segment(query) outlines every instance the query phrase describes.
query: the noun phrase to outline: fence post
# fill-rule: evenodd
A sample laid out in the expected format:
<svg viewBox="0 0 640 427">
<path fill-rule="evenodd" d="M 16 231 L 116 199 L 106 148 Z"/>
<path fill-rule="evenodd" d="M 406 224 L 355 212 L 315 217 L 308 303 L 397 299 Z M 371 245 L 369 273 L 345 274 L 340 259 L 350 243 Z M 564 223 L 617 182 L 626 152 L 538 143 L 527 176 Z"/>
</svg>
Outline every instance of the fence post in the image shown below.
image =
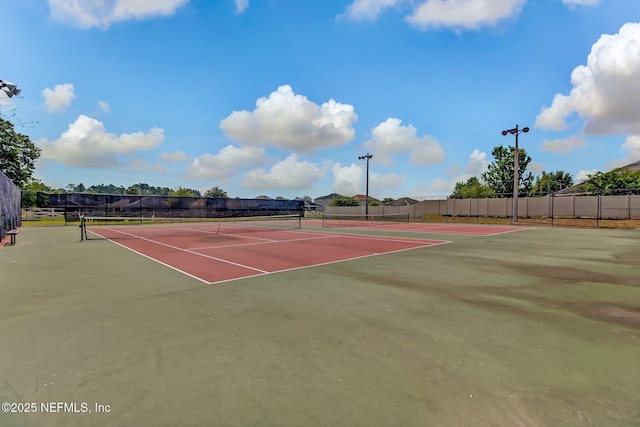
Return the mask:
<svg viewBox="0 0 640 427">
<path fill-rule="evenodd" d="M 64 193 L 64 213 L 65 227 L 67 224 L 67 197 L 68 193 Z"/>
<path fill-rule="evenodd" d="M 508 213 L 509 199 L 505 197 L 505 216 L 508 216 Z M 513 224 L 513 221 L 510 222 Z M 513 202 L 512 205 L 513 207 Z"/>
</svg>

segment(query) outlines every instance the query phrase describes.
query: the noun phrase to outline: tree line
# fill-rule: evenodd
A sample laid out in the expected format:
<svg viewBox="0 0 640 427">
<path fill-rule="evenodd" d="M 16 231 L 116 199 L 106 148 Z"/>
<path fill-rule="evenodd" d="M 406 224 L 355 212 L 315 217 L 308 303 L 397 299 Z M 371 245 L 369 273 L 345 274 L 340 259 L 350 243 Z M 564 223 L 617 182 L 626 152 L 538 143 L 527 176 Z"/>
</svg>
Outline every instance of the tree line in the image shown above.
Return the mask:
<svg viewBox="0 0 640 427">
<path fill-rule="evenodd" d="M 72 192 L 123 195 L 146 195 L 199 197 L 203 196 L 199 190 L 183 187 L 172 188 L 168 187 L 158 187 L 143 183 L 134 184 L 128 187 L 105 184 L 86 186 L 82 183 L 78 184 L 71 183 L 65 187 L 56 189 L 50 187 L 37 180 L 33 180 L 22 189 L 25 191 L 32 191 L 55 192 L 61 193 Z M 228 198 L 227 192 L 218 186 L 206 190 L 203 197 L 211 197 Z"/>
</svg>

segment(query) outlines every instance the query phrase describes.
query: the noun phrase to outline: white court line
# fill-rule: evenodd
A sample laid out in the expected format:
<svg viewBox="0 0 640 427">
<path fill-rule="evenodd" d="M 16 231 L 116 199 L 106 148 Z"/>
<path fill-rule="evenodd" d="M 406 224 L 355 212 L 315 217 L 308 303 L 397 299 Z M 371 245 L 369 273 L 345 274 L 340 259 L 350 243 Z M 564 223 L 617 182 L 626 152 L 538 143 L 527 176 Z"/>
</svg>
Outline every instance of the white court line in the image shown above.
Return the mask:
<svg viewBox="0 0 640 427">
<path fill-rule="evenodd" d="M 115 229 L 104 227 L 105 229 L 164 246 L 180 251 L 244 268 L 258 272 L 257 274 L 252 274 L 218 281 L 210 282 L 159 260 L 106 237 L 94 231 L 90 231 L 99 237 L 107 239 L 116 244 L 146 258 L 157 262 L 174 270 L 207 284 L 214 284 L 227 282 L 265 275 L 314 267 L 333 264 L 348 261 L 389 254 L 451 243 L 451 241 L 430 239 L 402 238 L 398 239 L 393 237 L 379 236 L 356 235 L 352 234 L 335 232 L 328 233 L 322 232 L 312 232 L 296 230 L 286 230 L 311 234 L 322 234 L 321 236 L 306 238 L 281 241 L 249 243 L 234 246 L 242 246 L 262 244 L 284 243 L 305 240 L 332 238 L 350 238 L 383 241 L 389 241 L 409 244 L 424 243 L 417 246 L 390 251 L 375 253 L 314 264 L 273 271 L 271 272 L 241 264 L 220 258 L 207 255 L 194 251 L 194 249 L 184 249 L 168 244 L 141 237 Z M 431 242 L 425 244 L 425 240 Z M 222 248 L 220 246 L 212 248 Z"/>
<path fill-rule="evenodd" d="M 438 242 L 450 242 L 439 239 L 400 238 L 395 237 L 383 236 L 356 235 L 347 233 L 302 231 L 302 233 L 315 234 L 316 236 L 304 238 L 281 240 L 272 240 L 265 242 L 243 243 L 223 245 L 209 246 L 190 248 L 190 250 L 199 250 L 223 248 L 227 248 L 247 246 L 276 243 L 285 243 L 312 240 L 336 238 L 345 238 L 369 240 L 402 243 L 421 243 L 426 240 Z"/>
<path fill-rule="evenodd" d="M 427 244 L 419 246 L 380 253 L 376 253 L 331 261 L 309 265 L 289 268 L 265 273 L 268 274 L 273 274 L 304 269 L 334 264 L 342 262 L 355 260 L 401 252 L 433 246 L 437 246 L 445 244 L 452 243 L 451 241 L 439 241 L 439 243 Z M 205 282 L 210 285 L 240 280 L 259 276 L 263 275 L 252 275 L 250 276 L 246 276 L 211 282 Z"/>
<path fill-rule="evenodd" d="M 529 230 L 531 229 L 535 229 L 537 227 L 530 227 L 532 228 L 527 227 L 525 228 L 521 228 L 513 230 L 509 230 L 485 235 L 486 236 L 492 236 L 510 233 L 512 233 Z"/>
<path fill-rule="evenodd" d="M 156 244 L 164 246 L 180 251 L 211 259 L 225 263 L 256 271 L 263 273 L 268 273 L 268 271 L 263 270 L 249 266 L 237 263 L 227 260 L 207 255 L 187 249 L 180 248 L 176 246 L 141 237 L 128 233 L 118 230 L 112 229 L 105 227 L 105 229 L 127 235 Z M 91 231 L 95 234 L 103 238 L 107 238 L 93 231 Z M 121 245 L 125 247 L 127 246 Z"/>
<path fill-rule="evenodd" d="M 467 236 L 488 237 L 503 234 L 523 231 L 535 228 L 536 227 L 523 227 L 513 230 L 499 231 L 494 233 L 476 232 L 472 229 L 480 230 L 484 227 L 515 227 L 508 225 L 480 224 L 471 224 L 423 223 L 414 224 L 409 228 L 397 228 L 393 230 L 395 232 L 441 234 L 451 234 L 463 236 Z M 389 229 L 381 227 L 376 224 L 362 226 L 358 225 L 357 229 L 376 231 L 390 231 Z M 471 231 L 458 230 L 460 231 L 447 231 L 448 228 L 462 226 L 467 228 Z M 401 226 L 405 223 L 398 223 L 397 226 Z M 345 227 L 344 230 L 349 229 Z"/>
<path fill-rule="evenodd" d="M 293 239 L 283 240 L 272 240 L 261 242 L 242 243 L 234 244 L 221 245 L 190 248 L 192 250 L 215 249 L 220 248 L 228 248 L 250 246 L 266 244 L 284 243 L 302 241 L 324 239 L 333 238 L 337 236 L 319 236 L 317 237 L 313 237 Z"/>
<path fill-rule="evenodd" d="M 108 240 L 121 247 L 133 252 L 155 262 L 156 262 L 173 270 L 198 280 L 206 284 L 211 284 L 211 283 L 199 277 L 177 268 L 169 264 L 163 262 L 157 259 L 147 255 L 143 253 L 133 249 L 113 240 L 109 239 Z M 99 234 L 92 231 L 92 233 L 101 236 Z"/>
</svg>

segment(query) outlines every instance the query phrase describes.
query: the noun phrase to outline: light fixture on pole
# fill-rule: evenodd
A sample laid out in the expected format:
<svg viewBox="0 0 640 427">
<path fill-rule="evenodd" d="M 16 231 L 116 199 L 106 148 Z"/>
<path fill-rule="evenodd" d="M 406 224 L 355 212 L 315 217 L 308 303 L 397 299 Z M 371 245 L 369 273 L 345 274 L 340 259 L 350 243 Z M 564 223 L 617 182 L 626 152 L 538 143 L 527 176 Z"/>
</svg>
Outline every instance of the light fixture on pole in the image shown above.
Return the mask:
<svg viewBox="0 0 640 427">
<path fill-rule="evenodd" d="M 513 193 L 512 222 L 515 223 L 518 221 L 518 197 L 519 175 L 519 163 L 518 140 L 518 135 L 521 133 L 525 133 L 529 131 L 529 127 L 525 127 L 520 130 L 517 125 L 512 129 L 502 131 L 502 135 L 505 136 L 509 134 L 515 135 L 514 167 L 513 189 Z"/>
<path fill-rule="evenodd" d="M 19 95 L 21 91 L 17 86 L 6 82 L 2 80 L 0 80 L 0 90 L 1 90 L 6 93 L 9 98 Z"/>
<path fill-rule="evenodd" d="M 366 186 L 365 213 L 366 219 L 368 219 L 368 215 L 369 195 L 369 160 L 374 156 L 368 153 L 366 155 L 360 156 L 357 158 L 360 160 L 365 160 L 366 158 Z"/>
</svg>

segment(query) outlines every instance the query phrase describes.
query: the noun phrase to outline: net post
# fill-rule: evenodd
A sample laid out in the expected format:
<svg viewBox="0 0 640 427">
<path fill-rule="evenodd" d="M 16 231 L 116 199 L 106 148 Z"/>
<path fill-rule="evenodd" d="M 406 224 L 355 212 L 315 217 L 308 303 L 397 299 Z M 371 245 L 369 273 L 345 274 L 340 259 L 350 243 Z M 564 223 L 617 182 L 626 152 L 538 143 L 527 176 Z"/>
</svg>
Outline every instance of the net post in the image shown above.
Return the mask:
<svg viewBox="0 0 640 427">
<path fill-rule="evenodd" d="M 86 224 L 85 217 L 84 215 L 80 215 L 80 225 L 79 225 L 81 237 L 80 241 L 82 241 L 86 240 Z"/>
</svg>

